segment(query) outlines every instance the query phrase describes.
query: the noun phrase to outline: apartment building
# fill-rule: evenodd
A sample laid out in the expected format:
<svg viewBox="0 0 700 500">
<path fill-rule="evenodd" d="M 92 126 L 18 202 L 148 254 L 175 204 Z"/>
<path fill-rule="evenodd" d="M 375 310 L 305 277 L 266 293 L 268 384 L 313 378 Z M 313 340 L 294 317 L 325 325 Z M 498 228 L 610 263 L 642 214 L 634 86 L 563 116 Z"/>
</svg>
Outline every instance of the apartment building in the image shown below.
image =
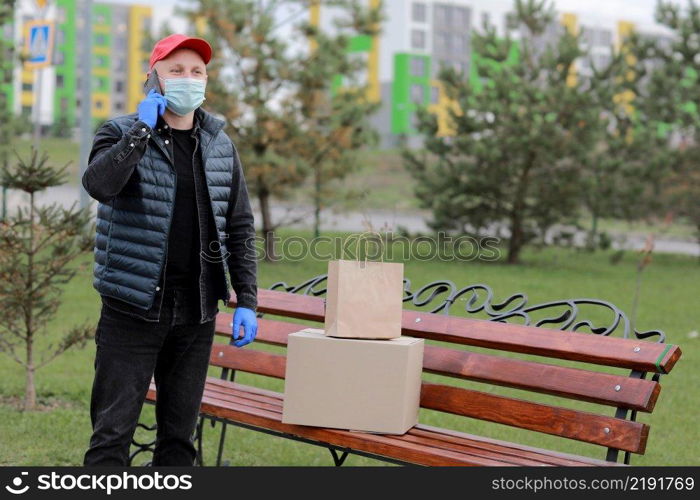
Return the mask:
<svg viewBox="0 0 700 500">
<path fill-rule="evenodd" d="M 93 2 L 92 29 L 92 88 L 90 104 L 94 126 L 112 116 L 136 111 L 136 106 L 142 98 L 142 87 L 148 67 L 151 39 L 152 7 L 147 5 Z M 44 132 L 57 124 L 71 129 L 79 126 L 81 101 L 80 96 L 81 75 L 80 62 L 84 56 L 79 37 L 85 21 L 84 0 L 56 0 L 48 5 L 44 18 L 53 22 L 55 30 L 51 65 L 40 70 L 24 67 L 15 67 L 14 84 L 0 90 L 5 95 L 7 104 L 15 113 L 33 117 L 37 116 L 34 108 L 37 101 L 38 72 L 42 72 L 42 91 L 38 116 Z M 13 40 L 18 50 L 22 50 L 27 32 L 27 23 L 38 18 L 34 2 L 30 0 L 19 0 L 13 23 L 2 30 L 3 36 Z"/>
</svg>

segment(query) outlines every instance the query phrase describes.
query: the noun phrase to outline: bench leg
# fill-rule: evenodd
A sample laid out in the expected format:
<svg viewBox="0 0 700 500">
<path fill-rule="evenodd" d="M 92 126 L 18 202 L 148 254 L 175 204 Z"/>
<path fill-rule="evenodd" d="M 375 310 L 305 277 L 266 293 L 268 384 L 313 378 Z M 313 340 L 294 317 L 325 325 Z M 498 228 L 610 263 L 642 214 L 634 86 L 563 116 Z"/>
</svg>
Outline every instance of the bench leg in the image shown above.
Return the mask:
<svg viewBox="0 0 700 500">
<path fill-rule="evenodd" d="M 221 462 L 223 451 L 224 442 L 226 433 L 226 430 L 227 424 L 224 422 L 221 423 L 222 427 L 222 430 L 221 430 L 219 443 L 217 455 L 217 460 L 216 464 L 217 466 L 221 466 Z"/>
<path fill-rule="evenodd" d="M 197 451 L 193 465 L 196 466 L 204 466 L 203 455 L 203 425 L 204 417 L 200 415 L 198 423 L 193 434 L 193 441 Z M 147 452 L 153 453 L 155 449 L 156 438 L 149 442 L 141 443 L 132 437 L 131 445 L 136 446 L 136 450 L 129 455 L 127 462 L 127 466 L 132 466 L 135 458 L 142 453 Z M 149 426 L 139 422 L 136 428 L 140 427 L 148 431 L 157 431 L 157 424 Z M 142 464 L 145 466 L 149 466 L 152 464 L 152 460 Z"/>
<path fill-rule="evenodd" d="M 222 427 L 220 435 L 218 448 L 217 452 L 217 456 L 216 465 L 217 467 L 222 465 L 222 461 L 223 449 L 225 440 L 227 424 L 226 422 L 220 422 Z M 223 380 L 235 381 L 236 371 L 226 368 L 222 368 L 222 370 L 220 378 Z M 210 419 L 211 427 L 215 427 L 217 421 L 213 419 Z M 228 465 L 228 462 L 225 464 Z"/>
<path fill-rule="evenodd" d="M 330 451 L 332 455 L 334 460 L 335 466 L 341 466 L 344 462 L 348 455 L 348 451 L 344 451 L 343 450 L 342 455 L 338 456 L 337 450 L 333 448 L 328 448 Z"/>
<path fill-rule="evenodd" d="M 137 447 L 137 449 L 129 455 L 127 462 L 127 466 L 133 466 L 133 461 L 136 456 L 144 452 L 151 452 L 151 454 L 154 452 L 156 439 L 155 438 L 151 441 L 144 443 L 139 443 L 132 437 L 131 444 Z M 158 424 L 154 424 L 151 426 L 147 426 L 141 422 L 137 423 L 137 428 L 140 427 L 148 431 L 155 431 Z M 151 466 L 151 461 L 142 464 L 145 466 Z"/>
<path fill-rule="evenodd" d="M 606 457 L 606 461 L 617 462 L 618 456 L 620 450 L 613 448 L 608 448 Z M 615 414 L 615 418 L 626 420 L 627 418 L 628 409 L 620 407 L 618 407 Z M 629 376 L 630 378 L 645 379 L 647 373 L 636 370 L 632 370 Z M 626 451 L 624 455 L 623 463 L 629 466 L 631 456 L 630 452 Z M 637 410 L 631 410 L 630 417 L 630 421 L 635 422 L 637 417 Z M 658 382 L 658 377 L 654 376 L 651 379 Z"/>
</svg>

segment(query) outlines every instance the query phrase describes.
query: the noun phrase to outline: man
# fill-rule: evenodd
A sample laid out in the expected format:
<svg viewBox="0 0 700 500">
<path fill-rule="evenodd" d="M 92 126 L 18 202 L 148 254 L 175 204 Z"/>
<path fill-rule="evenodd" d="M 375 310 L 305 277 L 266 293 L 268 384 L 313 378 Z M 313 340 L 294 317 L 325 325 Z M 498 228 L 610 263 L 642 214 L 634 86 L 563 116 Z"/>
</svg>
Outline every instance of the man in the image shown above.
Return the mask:
<svg viewBox="0 0 700 500">
<path fill-rule="evenodd" d="M 230 297 L 229 275 L 238 300 L 232 324 L 232 344 L 240 347 L 254 340 L 257 330 L 257 268 L 253 244 L 255 236 L 254 221 L 242 168 L 235 146 L 223 130 L 225 123 L 199 107 L 205 99 L 206 67 L 213 53 L 205 40 L 175 33 L 157 42 L 151 53 L 149 79 L 153 86 L 138 106 L 138 112 L 110 119 L 98 129 L 82 181 L 87 192 L 98 201 L 93 287 L 101 294 L 102 309 L 95 337 L 97 347 L 91 401 L 92 438 L 84 457 L 84 465 L 127 465 L 130 445 L 152 375 L 157 388 L 156 417 L 158 427 L 152 465 L 193 465 L 197 453 L 192 440 L 201 401 L 214 334 L 218 299 L 226 305 Z M 238 339 L 242 326 L 245 337 Z"/>
</svg>

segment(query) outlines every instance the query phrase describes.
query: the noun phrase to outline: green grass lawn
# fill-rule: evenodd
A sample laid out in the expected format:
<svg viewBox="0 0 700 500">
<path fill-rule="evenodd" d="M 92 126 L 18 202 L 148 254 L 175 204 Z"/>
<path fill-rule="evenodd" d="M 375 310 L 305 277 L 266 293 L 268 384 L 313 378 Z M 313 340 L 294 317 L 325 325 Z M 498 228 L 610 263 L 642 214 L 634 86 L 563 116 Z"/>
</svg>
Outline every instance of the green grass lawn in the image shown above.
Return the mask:
<svg viewBox="0 0 700 500">
<path fill-rule="evenodd" d="M 640 329 L 663 329 L 671 343 L 680 344 L 684 354 L 672 373 L 661 378 L 662 391 L 654 414 L 639 414 L 639 420 L 652 425 L 646 455 L 633 457 L 632 463 L 638 465 L 698 465 L 700 456 L 697 410 L 700 390 L 700 338 L 690 332 L 700 331 L 700 314 L 697 307 L 700 290 L 700 269 L 696 258 L 657 254 L 643 273 L 637 323 Z M 39 400 L 53 409 L 28 413 L 17 410 L 12 400 L 24 394 L 24 374 L 14 362 L 0 353 L 0 465 L 80 465 L 90 437 L 89 400 L 93 373 L 94 341 L 80 349 L 72 349 L 37 373 L 36 382 Z M 627 253 L 618 265 L 610 265 L 606 253 L 589 254 L 559 249 L 525 251 L 522 265 L 510 266 L 502 263 L 405 260 L 405 276 L 411 279 L 414 289 L 435 280 L 449 279 L 459 286 L 483 282 L 493 288 L 497 302 L 518 291 L 526 293 L 531 304 L 564 298 L 593 297 L 611 301 L 627 313 L 631 312 L 636 276 L 637 254 Z M 232 465 L 333 465 L 328 450 L 229 426 L 224 457 Z M 420 422 L 558 450 L 604 458 L 603 448 L 497 425 L 421 410 Z M 92 287 L 92 275 L 86 272 L 65 286 L 64 303 L 39 344 L 39 352 L 48 342 L 57 340 L 64 327 L 87 320 L 97 323 L 100 307 L 99 297 Z M 260 262 L 259 285 L 265 288 L 279 281 L 297 285 L 311 276 L 326 273 L 327 261 L 308 258 L 299 261 L 284 260 L 273 264 Z M 429 380 L 454 383 L 488 392 L 524 397 L 522 392 L 475 383 L 448 381 L 444 377 L 428 376 Z M 216 456 L 218 429 L 207 425 L 205 431 L 205 463 L 212 465 Z M 283 391 L 283 382 L 241 373 L 236 380 Z M 385 465 L 378 461 L 352 455 L 345 463 L 351 465 Z M 581 402 L 575 408 L 597 410 L 613 416 L 615 410 Z M 583 309 L 581 315 L 600 321 L 607 320 L 604 312 Z M 146 404 L 141 419 L 146 422 L 154 423 L 153 407 Z M 562 399 L 536 395 L 535 400 L 562 405 Z M 280 349 L 255 343 L 247 348 Z M 211 369 L 209 375 L 218 376 L 218 370 Z M 86 261 L 93 260 L 90 254 L 83 257 Z M 137 436 L 149 438 L 139 430 Z"/>
</svg>

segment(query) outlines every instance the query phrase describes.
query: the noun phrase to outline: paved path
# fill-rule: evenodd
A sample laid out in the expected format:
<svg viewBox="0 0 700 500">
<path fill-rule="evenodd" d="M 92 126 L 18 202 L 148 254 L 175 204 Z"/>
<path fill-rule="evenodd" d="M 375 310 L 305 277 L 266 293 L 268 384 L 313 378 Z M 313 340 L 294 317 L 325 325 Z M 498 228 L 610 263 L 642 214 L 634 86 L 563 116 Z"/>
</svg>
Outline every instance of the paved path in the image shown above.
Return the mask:
<svg viewBox="0 0 700 500">
<path fill-rule="evenodd" d="M 405 212 L 397 213 L 390 211 L 376 210 L 335 213 L 331 210 L 325 210 L 321 216 L 321 230 L 355 231 L 363 231 L 367 229 L 365 221 L 369 221 L 375 230 L 389 230 L 396 231 L 401 225 L 412 233 L 431 233 L 426 223 L 431 215 L 426 211 Z M 276 223 L 282 220 L 291 221 L 285 227 L 309 229 L 313 227 L 313 207 L 279 203 L 274 203 L 271 209 L 273 219 Z M 654 252 L 673 253 L 700 256 L 700 245 L 695 241 L 664 237 L 655 240 Z M 50 203 L 58 201 L 67 207 L 79 200 L 79 188 L 64 185 L 49 189 L 45 192 L 37 194 L 37 203 Z M 642 233 L 628 233 L 624 235 L 614 235 L 613 247 L 638 250 L 644 247 L 647 235 Z M 28 196 L 22 192 L 10 191 L 7 206 L 10 213 L 19 206 L 28 204 Z M 256 200 L 251 200 L 255 216 L 257 229 L 261 228 L 261 217 Z M 579 231 L 574 238 L 574 245 L 583 245 L 586 233 Z M 497 227 L 493 226 L 488 233 L 497 235 Z M 98 204 L 92 199 L 93 214 Z M 549 234 L 546 241 L 552 241 Z"/>
</svg>

